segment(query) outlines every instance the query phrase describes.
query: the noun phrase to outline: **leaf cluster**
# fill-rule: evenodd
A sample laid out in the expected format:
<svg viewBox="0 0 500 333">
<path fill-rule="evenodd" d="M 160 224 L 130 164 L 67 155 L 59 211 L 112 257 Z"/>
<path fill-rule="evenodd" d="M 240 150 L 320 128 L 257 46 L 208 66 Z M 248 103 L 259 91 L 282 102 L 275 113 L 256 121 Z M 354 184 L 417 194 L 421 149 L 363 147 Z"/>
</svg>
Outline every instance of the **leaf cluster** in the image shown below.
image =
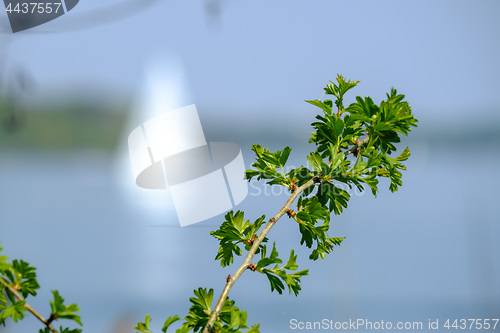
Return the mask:
<svg viewBox="0 0 500 333">
<path fill-rule="evenodd" d="M 274 244 L 273 243 L 273 248 L 269 256 L 266 256 L 266 246 L 264 246 L 261 252 L 261 258 L 256 265 L 255 270 L 266 275 L 270 283 L 271 288 L 271 292 L 275 290 L 281 295 L 285 287 L 283 283 L 287 285 L 290 295 L 293 291 L 296 297 L 301 289 L 300 282 L 300 278 L 303 276 L 308 275 L 308 270 L 306 270 L 295 272 L 298 268 L 296 261 L 297 257 L 292 249 L 287 263 L 283 266 L 279 268 L 278 264 L 282 264 L 284 262 L 277 256 L 279 255 Z M 273 264 L 276 265 L 272 268 L 265 268 Z M 287 273 L 292 272 L 294 273 Z"/>
<path fill-rule="evenodd" d="M 302 166 L 291 170 L 287 173 L 269 181 L 269 185 L 277 184 L 288 187 L 292 192 L 312 179 L 317 179 L 317 184 L 304 189 L 299 198 L 297 205 L 297 211 L 290 215 L 298 224 L 301 237 L 300 245 L 304 244 L 309 248 L 315 247 L 309 258 L 313 260 L 320 258 L 324 259 L 334 246 L 340 244 L 343 238 L 327 236 L 330 225 L 330 213 L 340 214 L 346 206 L 350 197 L 348 192 L 336 186 L 326 180 L 333 180 L 333 175 L 345 170 L 349 165 L 346 155 L 338 150 L 337 146 L 330 145 L 328 149 L 331 162 L 327 163 L 317 151 L 310 154 L 307 159 L 312 169 Z M 259 166 L 257 170 L 247 170 L 246 174 L 249 181 L 254 177 L 258 179 L 268 179 L 269 173 L 260 176 L 260 166 L 265 164 L 272 169 L 284 169 L 276 165 L 269 166 L 271 159 L 261 160 L 264 155 L 260 154 L 253 166 Z M 282 156 L 282 151 L 270 152 L 266 149 L 261 149 L 269 156 Z M 315 195 L 310 197 L 311 193 Z"/>
<path fill-rule="evenodd" d="M 389 178 L 391 191 L 396 191 L 401 184 L 401 171 L 406 169 L 402 163 L 410 156 L 408 147 L 396 157 L 389 156 L 396 151 L 395 143 L 400 142 L 400 135 L 406 135 L 418 123 L 411 113 L 411 109 L 402 96 L 393 88 L 386 99 L 377 106 L 370 97 L 358 98 L 346 108 L 344 104 L 344 95 L 360 82 L 347 80 L 339 74 L 335 82 L 330 82 L 324 90 L 335 99 L 313 100 L 307 102 L 321 109 L 323 114 L 316 116 L 310 141 L 316 145 L 316 149 L 307 156 L 308 165 L 289 169 L 286 165 L 291 152 L 290 146 L 274 152 L 260 145 L 252 145 L 256 158 L 251 169 L 245 172 L 245 177 L 248 181 L 263 180 L 270 186 L 285 186 L 293 194 L 282 209 L 269 223 L 273 223 L 285 213 L 296 222 L 301 235 L 300 244 L 312 249 L 310 260 L 324 259 L 336 245 L 340 245 L 344 238 L 328 236 L 332 214 L 339 215 L 347 208 L 350 195 L 346 188 L 364 191 L 367 185 L 373 194 L 377 195 L 380 176 Z M 248 268 L 266 275 L 270 283 L 271 290 L 282 294 L 286 287 L 297 296 L 301 289 L 300 278 L 308 274 L 308 270 L 297 271 L 297 256 L 292 249 L 286 265 L 279 257 L 275 242 L 269 255 L 266 247 L 268 229 L 264 229 L 267 234 L 256 236 L 264 222 L 264 215 L 252 223 L 244 218 L 244 213 L 230 211 L 219 229 L 210 233 L 220 242 L 216 258 L 224 268 L 234 262 L 234 257 L 242 255 L 242 246 L 253 255 L 260 252 L 260 261 L 252 264 L 246 262 L 239 268 Z M 210 322 L 213 291 L 199 288 L 190 300 L 192 305 L 182 325 L 175 333 L 198 332 Z M 234 301 L 226 300 L 210 332 L 240 332 L 242 328 L 250 332 L 258 332 L 259 326 L 252 326 L 249 330 L 246 323 L 247 313 L 234 306 Z M 151 333 L 149 315 L 144 321 L 134 328 L 143 333 Z M 171 324 L 181 319 L 177 316 L 167 318 L 162 331 L 166 332 Z M 298 197 L 296 211 L 290 209 L 290 204 Z"/>
<path fill-rule="evenodd" d="M 369 97 L 356 97 L 355 101 L 345 108 L 344 103 L 346 93 L 357 86 L 359 81 L 346 80 L 343 76 L 337 75 L 336 82 L 330 81 L 324 89 L 330 99 L 305 101 L 323 111 L 312 124 L 313 130 L 309 142 L 315 144 L 315 149 L 307 157 L 307 165 L 291 168 L 286 165 L 292 150 L 289 146 L 274 152 L 258 144 L 251 147 L 257 159 L 252 164 L 252 169 L 245 171 L 245 177 L 249 182 L 253 179 L 266 181 L 269 186 L 286 186 L 292 195 L 290 199 L 274 218 L 269 221 L 274 223 L 285 213 L 297 223 L 301 244 L 312 250 L 310 260 L 324 259 L 334 248 L 342 243 L 345 237 L 329 237 L 332 214 L 339 215 L 347 208 L 350 197 L 348 189 L 365 190 L 366 185 L 376 197 L 380 178 L 386 178 L 390 181 L 389 190 L 395 192 L 402 183 L 402 170 L 407 170 L 403 162 L 409 158 L 411 152 L 407 148 L 397 155 L 393 155 L 402 135 L 406 136 L 417 123 L 404 96 L 392 88 L 384 100 L 377 104 Z M 275 242 L 269 254 L 266 235 L 270 228 L 260 230 L 264 224 L 265 214 L 253 221 L 245 220 L 244 213 L 229 211 L 221 227 L 210 234 L 220 243 L 215 259 L 224 267 L 234 263 L 234 256 L 241 256 L 243 248 L 250 253 L 247 260 L 260 253 L 260 259 L 255 263 L 244 262 L 237 274 L 247 268 L 265 275 L 270 283 L 271 290 L 282 294 L 285 289 L 297 296 L 301 289 L 300 283 L 303 276 L 308 275 L 308 270 L 298 271 L 297 256 L 292 249 L 286 264 L 278 255 Z M 248 327 L 246 312 L 235 306 L 235 302 L 226 298 L 212 313 L 213 289 L 198 288 L 190 299 L 191 305 L 187 316 L 176 333 L 199 332 L 215 318 L 211 332 L 235 333 L 259 333 L 259 325 Z M 24 318 L 24 313 L 28 310 L 25 299 L 29 296 L 35 296 L 39 288 L 34 267 L 21 260 L 15 260 L 9 263 L 7 257 L 0 255 L 0 324 L 5 324 L 6 319 L 11 318 L 16 322 Z M 81 325 L 76 304 L 64 305 L 64 300 L 57 291 L 53 291 L 54 300 L 50 302 L 51 314 L 40 333 L 51 333 L 50 324 L 57 319 L 71 320 Z M 135 328 L 140 333 L 152 333 L 150 326 L 151 318 L 147 314 L 144 322 L 139 322 Z M 176 315 L 166 319 L 161 332 L 166 333 L 171 325 L 181 319 Z M 61 327 L 59 333 L 80 333 L 82 329 L 71 329 Z M 289 207 L 297 199 L 295 211 Z"/>
<path fill-rule="evenodd" d="M 71 320 L 82 326 L 81 320 L 77 313 L 80 310 L 76 304 L 64 305 L 64 299 L 60 296 L 58 290 L 51 291 L 55 300 L 49 301 L 51 308 L 51 318 L 54 320 L 60 319 L 64 319 Z"/>
<path fill-rule="evenodd" d="M 333 99 L 306 101 L 322 110 L 322 114 L 316 116 L 316 121 L 312 123 L 313 131 L 309 141 L 317 146 L 307 157 L 308 166 L 300 166 L 285 173 L 285 164 L 291 151 L 289 147 L 273 152 L 259 145 L 251 146 L 256 156 L 256 160 L 252 165 L 253 169 L 246 171 L 246 177 L 249 181 L 254 178 L 258 180 L 265 179 L 269 185 L 280 185 L 289 187 L 291 192 L 310 181 L 314 180 L 314 185 L 304 189 L 297 202 L 297 210 L 287 212 L 297 223 L 301 237 L 300 244 L 313 249 L 309 257 L 311 260 L 324 259 L 336 245 L 340 245 L 344 237 L 329 237 L 331 214 L 339 215 L 347 208 L 350 195 L 347 189 L 356 189 L 361 192 L 368 186 L 375 197 L 378 191 L 379 178 L 385 177 L 390 179 L 389 189 L 394 193 L 401 184 L 401 170 L 407 170 L 402 163 L 411 155 L 408 148 L 395 157 L 389 156 L 396 151 L 395 143 L 400 142 L 400 135 L 407 135 L 412 127 L 416 127 L 417 120 L 412 115 L 410 106 L 396 90 L 392 89 L 385 100 L 377 106 L 370 97 L 359 97 L 346 108 L 344 104 L 344 95 L 360 82 L 347 80 L 339 74 L 335 82 L 330 82 L 324 90 L 327 95 L 332 95 Z M 283 286 L 278 279 L 270 278 L 272 290 L 282 290 Z"/>
<path fill-rule="evenodd" d="M 285 171 L 284 167 L 288 159 L 292 149 L 288 146 L 283 149 L 276 152 L 272 152 L 260 145 L 252 145 L 251 149 L 257 157 L 255 162 L 252 165 L 256 170 L 247 170 L 245 173 L 245 178 L 249 180 L 256 176 L 258 180 L 265 179 L 269 180 L 266 184 L 272 185 L 276 184 L 287 185 L 291 185 L 289 178 L 285 175 Z"/>
<path fill-rule="evenodd" d="M 199 288 L 198 290 L 194 290 L 195 297 L 190 297 L 191 306 L 187 315 L 184 319 L 184 321 L 180 328 L 174 332 L 178 333 L 198 332 L 207 324 L 211 313 L 211 307 L 214 292 L 213 289 L 207 290 L 203 288 Z M 227 299 L 214 325 L 213 331 L 221 333 L 259 333 L 259 325 L 254 325 L 249 328 L 247 322 L 247 312 L 235 306 L 235 302 Z M 134 329 L 141 333 L 153 333 L 150 327 L 151 318 L 147 314 L 144 322 L 139 323 Z M 180 316 L 177 315 L 168 317 L 163 326 L 162 332 L 166 333 L 169 327 L 174 323 L 180 320 Z"/>
<path fill-rule="evenodd" d="M 81 333 L 82 331 L 81 329 L 75 328 L 77 329 L 72 329 L 65 327 L 60 326 L 58 332 L 61 333 Z M 39 333 L 52 333 L 52 332 L 49 328 L 45 327 L 42 331 L 42 329 L 39 330 Z"/>
<path fill-rule="evenodd" d="M 385 177 L 391 179 L 389 189 L 394 193 L 402 183 L 400 170 L 407 170 L 401 162 L 409 157 L 410 153 L 408 148 L 395 158 L 388 156 L 397 150 L 395 144 L 401 141 L 400 135 L 407 135 L 418 121 L 413 116 L 408 102 L 404 100 L 404 95 L 398 93 L 394 88 L 386 95 L 386 99 L 378 105 L 369 97 L 357 97 L 355 102 L 344 108 L 341 98 L 345 92 L 356 85 L 358 81 L 351 82 L 345 80 L 342 76 L 338 76 L 336 84 L 332 82 L 326 92 L 337 97 L 338 111 L 333 113 L 330 100 L 323 101 L 317 100 L 307 102 L 321 108 L 324 114 L 316 116 L 317 122 L 312 123 L 314 130 L 309 141 L 317 144 L 315 155 L 317 161 L 319 155 L 322 159 L 326 159 L 329 165 L 337 164 L 340 153 L 351 153 L 357 158 L 353 161 L 344 158 L 336 170 L 328 169 L 328 173 L 323 173 L 323 180 L 332 182 L 337 181 L 345 184 L 351 188 L 354 186 L 363 191 L 363 183 L 369 186 L 374 196 L 378 191 L 378 177 Z"/>
<path fill-rule="evenodd" d="M 26 300 L 27 297 L 37 295 L 36 291 L 40 288 L 37 280 L 36 269 L 23 260 L 14 260 L 9 264 L 7 256 L 0 256 L 0 324 L 5 325 L 7 319 L 11 318 L 15 322 L 24 319 L 25 312 L 28 311 Z M 81 326 L 82 324 L 80 318 L 77 314 L 79 310 L 77 304 L 64 305 L 64 300 L 55 289 L 53 292 L 54 300 L 50 301 L 51 311 L 50 317 L 45 324 L 46 326 L 52 322 L 58 319 L 66 319 L 74 321 Z M 80 333 L 82 329 L 72 329 L 60 327 L 59 333 Z M 44 329 L 40 329 L 39 333 L 47 333 L 51 332 L 49 328 L 45 327 Z M 0 253 L 3 249 L 0 246 Z"/>
<path fill-rule="evenodd" d="M 245 250 L 249 250 L 254 242 L 258 232 L 264 222 L 265 214 L 252 223 L 248 220 L 245 221 L 243 212 L 241 210 L 234 213 L 231 211 L 225 215 L 225 220 L 218 230 L 210 232 L 212 236 L 219 240 L 220 245 L 215 260 L 220 260 L 221 266 L 225 267 L 233 263 L 234 255 L 238 256 L 242 255 L 241 245 L 244 245 Z M 256 253 L 258 253 L 263 246 L 259 246 Z M 264 238 L 263 242 L 267 242 L 268 238 Z"/>
<path fill-rule="evenodd" d="M 317 260 L 320 256 L 323 260 L 329 252 L 333 249 L 334 245 L 339 245 L 345 237 L 328 237 L 328 233 L 330 220 L 330 212 L 325 204 L 321 202 L 317 195 L 310 198 L 300 197 L 298 201 L 299 212 L 295 215 L 294 219 L 298 222 L 301 235 L 300 245 L 304 244 L 311 249 L 316 242 L 316 247 L 309 257 L 312 260 Z"/>
</svg>

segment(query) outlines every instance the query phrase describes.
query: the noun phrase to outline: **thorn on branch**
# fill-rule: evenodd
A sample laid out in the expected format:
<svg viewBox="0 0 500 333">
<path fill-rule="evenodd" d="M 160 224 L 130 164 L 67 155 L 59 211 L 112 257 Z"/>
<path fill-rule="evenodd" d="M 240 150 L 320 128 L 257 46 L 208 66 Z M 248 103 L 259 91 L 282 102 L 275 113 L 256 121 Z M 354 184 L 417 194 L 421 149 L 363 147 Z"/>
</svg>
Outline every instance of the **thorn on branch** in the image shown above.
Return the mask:
<svg viewBox="0 0 500 333">
<path fill-rule="evenodd" d="M 316 183 L 320 183 L 321 182 L 320 177 L 320 175 L 317 175 L 313 177 L 313 181 Z"/>
<path fill-rule="evenodd" d="M 270 218 L 269 223 L 273 223 L 277 221 L 276 220 L 273 216 L 273 218 Z"/>
<path fill-rule="evenodd" d="M 295 191 L 297 189 L 297 185 L 294 183 L 289 186 L 289 187 L 291 191 Z"/>
<path fill-rule="evenodd" d="M 229 274 L 226 278 L 227 283 L 229 283 L 231 279 L 231 275 Z"/>
<path fill-rule="evenodd" d="M 257 266 L 255 263 L 251 263 L 253 264 L 249 264 L 247 268 L 254 272 L 256 270 Z"/>
<path fill-rule="evenodd" d="M 287 212 L 287 214 L 289 218 L 293 217 L 297 215 L 292 209 L 289 209 Z"/>
</svg>

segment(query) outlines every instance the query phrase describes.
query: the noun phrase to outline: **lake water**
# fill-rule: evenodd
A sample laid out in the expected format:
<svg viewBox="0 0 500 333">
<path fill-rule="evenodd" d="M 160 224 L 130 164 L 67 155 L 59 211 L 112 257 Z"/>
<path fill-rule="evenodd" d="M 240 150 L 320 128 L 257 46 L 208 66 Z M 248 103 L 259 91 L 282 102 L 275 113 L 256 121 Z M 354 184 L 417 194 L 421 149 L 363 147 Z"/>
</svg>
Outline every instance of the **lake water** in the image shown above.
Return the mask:
<svg viewBox="0 0 500 333">
<path fill-rule="evenodd" d="M 439 148 L 423 140 L 412 144 L 412 154 L 403 177 L 404 186 L 393 195 L 383 186 L 376 200 L 369 194 L 353 193 L 349 208 L 343 214 L 332 219 L 332 235 L 346 236 L 346 242 L 324 261 L 308 262 L 308 249 L 299 250 L 299 269 L 310 268 L 310 276 L 304 277 L 300 296 L 270 294 L 267 279 L 250 271 L 243 275 L 229 295 L 239 306 L 247 311 L 249 323 L 261 323 L 262 332 L 295 332 L 289 321 L 310 322 L 326 319 L 336 322 L 363 319 L 373 322 L 423 322 L 426 329 L 428 321 L 462 318 L 500 318 L 500 247 L 499 178 L 500 150 L 496 147 L 488 147 L 482 152 L 463 145 L 450 145 Z M 132 332 L 131 327 L 149 312 L 153 318 L 153 326 L 158 333 L 166 317 L 173 314 L 186 315 L 192 291 L 200 286 L 214 288 L 219 295 L 227 275 L 233 273 L 236 267 L 222 268 L 214 261 L 217 243 L 208 233 L 222 221 L 223 215 L 187 228 L 178 227 L 177 217 L 168 192 L 153 195 L 135 190 L 120 176 L 119 159 L 100 152 L 75 152 L 68 154 L 37 152 L 4 152 L 0 158 L 0 239 L 5 254 L 11 258 L 22 258 L 37 267 L 41 291 L 31 304 L 48 317 L 50 290 L 58 289 L 67 302 L 76 302 L 80 307 L 85 332 L 94 333 Z M 248 197 L 237 209 L 245 210 L 248 218 L 254 219 L 263 214 L 272 216 L 285 200 L 285 196 L 252 186 Z M 287 218 L 283 218 L 269 236 L 284 258 L 292 248 L 299 248 L 296 226 Z M 37 332 L 41 325 L 28 314 L 29 319 L 15 325 L 11 322 L 0 328 L 1 333 Z M 290 158 L 297 166 L 305 162 L 295 158 L 305 152 L 300 150 Z M 243 149 L 247 167 L 253 159 L 249 149 Z"/>
</svg>

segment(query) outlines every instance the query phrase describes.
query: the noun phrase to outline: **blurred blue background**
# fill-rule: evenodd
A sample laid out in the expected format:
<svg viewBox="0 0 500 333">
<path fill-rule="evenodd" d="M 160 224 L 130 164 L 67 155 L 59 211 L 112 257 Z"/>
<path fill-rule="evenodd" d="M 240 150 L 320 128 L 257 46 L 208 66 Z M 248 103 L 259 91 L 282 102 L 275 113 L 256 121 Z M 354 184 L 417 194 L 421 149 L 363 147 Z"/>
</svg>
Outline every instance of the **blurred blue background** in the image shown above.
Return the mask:
<svg viewBox="0 0 500 333">
<path fill-rule="evenodd" d="M 393 86 L 406 95 L 420 126 L 400 145 L 411 147 L 412 155 L 403 176 L 403 187 L 393 195 L 383 185 L 379 197 L 353 192 L 348 210 L 332 219 L 332 235 L 348 237 L 325 261 L 308 262 L 306 249 L 299 248 L 299 268 L 310 268 L 299 296 L 270 294 L 266 278 L 244 273 L 229 296 L 249 313 L 249 323 L 261 323 L 262 332 L 292 332 L 290 320 L 306 321 L 364 319 L 371 320 L 424 322 L 437 319 L 500 318 L 500 227 L 498 166 L 500 162 L 500 65 L 499 1 L 255 1 L 248 3 L 233 1 L 108 1 L 81 1 L 71 12 L 50 23 L 12 35 L 5 12 L 0 12 L 0 120 L 0 241 L 7 257 L 23 259 L 36 266 L 42 288 L 32 305 L 48 316 L 50 291 L 57 288 L 66 300 L 80 305 L 85 333 L 132 332 L 131 328 L 149 312 L 157 332 L 168 315 L 186 316 L 192 291 L 199 287 L 214 288 L 217 296 L 235 267 L 222 269 L 214 259 L 218 243 L 208 234 L 223 220 L 223 214 L 198 225 L 181 229 L 168 192 L 137 191 L 128 170 L 126 139 L 129 131 L 152 116 L 141 104 L 148 74 L 161 69 L 173 83 L 181 105 L 196 103 L 207 140 L 239 143 L 248 168 L 253 160 L 249 145 L 256 143 L 275 149 L 292 146 L 291 166 L 301 166 L 311 148 L 307 143 L 316 109 L 303 101 L 323 97 L 322 88 L 339 73 L 362 83 L 350 95 L 372 96 L 378 103 Z M 273 216 L 287 198 L 262 187 L 250 186 L 248 198 L 239 206 L 252 221 L 263 214 Z M 300 247 L 295 225 L 284 218 L 270 234 L 282 254 Z M 40 324 L 29 316 L 25 322 L 0 327 L 0 333 L 37 332 Z"/>
</svg>

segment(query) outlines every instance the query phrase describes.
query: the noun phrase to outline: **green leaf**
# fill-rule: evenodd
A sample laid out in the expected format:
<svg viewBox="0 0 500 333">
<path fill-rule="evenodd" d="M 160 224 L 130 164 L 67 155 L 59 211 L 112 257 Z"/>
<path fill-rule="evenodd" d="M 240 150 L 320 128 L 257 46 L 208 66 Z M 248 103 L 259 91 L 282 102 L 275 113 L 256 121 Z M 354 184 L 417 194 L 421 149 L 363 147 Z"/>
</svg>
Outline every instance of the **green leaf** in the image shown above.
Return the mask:
<svg viewBox="0 0 500 333">
<path fill-rule="evenodd" d="M 187 323 L 183 324 L 180 328 L 176 330 L 176 333 L 188 333 L 192 331 L 191 327 L 187 324 L 185 324 Z"/>
<path fill-rule="evenodd" d="M 290 257 L 287 263 L 283 268 L 289 270 L 295 270 L 299 267 L 298 266 L 296 263 L 297 255 L 294 255 L 294 251 L 292 248 L 290 255 Z"/>
<path fill-rule="evenodd" d="M 308 161 L 316 172 L 322 172 L 322 165 L 324 164 L 321 157 L 318 153 L 316 153 L 314 152 L 307 156 L 307 159 Z"/>
<path fill-rule="evenodd" d="M 231 316 L 229 328 L 232 328 L 239 327 L 240 321 L 239 311 L 237 309 L 233 308 L 231 310 Z"/>
<path fill-rule="evenodd" d="M 377 196 L 378 188 L 378 184 L 379 182 L 377 178 L 376 180 L 376 173 L 373 173 L 364 178 L 360 178 L 361 180 L 362 181 L 369 186 L 372 192 L 372 193 L 375 197 Z"/>
<path fill-rule="evenodd" d="M 324 102 L 317 99 L 315 100 L 306 100 L 306 102 L 313 105 L 318 107 L 322 109 L 325 114 L 332 114 L 332 104 L 331 100 L 325 100 Z"/>
<path fill-rule="evenodd" d="M 151 330 L 149 325 L 151 321 L 151 319 L 150 315 L 146 315 L 145 317 L 145 321 L 144 322 L 140 322 L 133 328 L 139 332 L 144 333 L 153 333 Z"/>
<path fill-rule="evenodd" d="M 194 291 L 195 297 L 191 297 L 190 300 L 192 304 L 189 311 L 189 315 L 185 317 L 186 324 L 196 332 L 207 324 L 210 316 L 211 310 L 211 305 L 214 291 L 211 288 L 208 292 L 205 288 L 200 288 Z"/>
<path fill-rule="evenodd" d="M 282 260 L 278 258 L 278 253 L 275 247 L 275 243 L 273 243 L 273 248 L 269 257 L 266 257 L 266 248 L 265 244 L 261 252 L 261 258 L 257 264 L 257 269 L 260 269 L 268 266 L 274 264 L 278 264 L 282 263 Z"/>
<path fill-rule="evenodd" d="M 260 333 L 259 327 L 260 329 L 260 324 L 258 324 L 253 326 L 245 333 Z"/>
<path fill-rule="evenodd" d="M 333 126 L 336 134 L 338 136 L 342 135 L 344 128 L 344 122 L 340 118 L 335 121 Z"/>
<path fill-rule="evenodd" d="M 320 203 L 318 197 L 313 197 L 311 198 L 299 199 L 298 205 L 298 209 L 297 218 L 313 225 L 317 223 L 319 220 L 328 221 L 330 217 L 328 210 Z"/>
<path fill-rule="evenodd" d="M 236 329 L 237 332 L 240 332 L 240 329 L 243 329 L 248 328 L 247 323 L 247 315 L 246 311 L 241 310 L 237 307 L 232 307 L 230 310 L 231 315 L 230 316 L 230 320 L 229 324 L 228 329 Z"/>
<path fill-rule="evenodd" d="M 268 272 L 265 272 L 266 275 L 270 283 L 271 288 L 271 292 L 273 292 L 275 289 L 281 295 L 285 287 L 279 278 Z"/>
<path fill-rule="evenodd" d="M 406 147 L 404 151 L 395 159 L 398 161 L 405 161 L 409 158 L 410 154 L 410 152 L 409 147 Z"/>
<path fill-rule="evenodd" d="M 344 208 L 347 208 L 348 203 L 350 196 L 348 192 L 341 188 L 337 187 L 331 183 L 321 183 L 319 187 L 316 195 L 318 200 L 321 204 L 326 206 L 331 213 L 332 211 L 337 215 L 341 214 Z"/>
<path fill-rule="evenodd" d="M 286 163 L 288 159 L 292 149 L 288 146 L 283 149 L 283 150 L 278 152 L 278 156 L 279 162 L 280 167 L 283 167 Z"/>
<path fill-rule="evenodd" d="M 204 288 L 198 288 L 200 289 L 194 291 L 196 298 L 190 298 L 190 300 L 193 304 L 195 306 L 200 306 L 203 310 L 207 310 L 210 311 L 211 309 L 211 305 L 213 298 L 214 291 L 211 289 L 207 292 L 208 291 Z"/>
<path fill-rule="evenodd" d="M 330 253 L 334 245 L 337 245 L 330 236 L 328 238 L 330 215 L 328 210 L 324 203 L 324 197 L 321 197 L 321 202 L 319 197 L 317 196 L 310 198 L 299 198 L 298 204 L 299 212 L 296 216 L 296 220 L 299 225 L 299 231 L 302 236 L 300 244 L 304 244 L 310 249 L 316 242 L 316 249 L 314 249 L 309 258 L 313 260 L 317 260 L 320 257 L 324 259 L 326 254 Z M 323 224 L 319 225 L 315 225 L 322 219 Z"/>
<path fill-rule="evenodd" d="M 348 91 L 356 86 L 360 81 L 352 81 L 350 80 L 346 81 L 346 80 L 342 75 L 338 74 L 337 77 L 338 89 L 340 97 L 342 97 Z"/>
<path fill-rule="evenodd" d="M 24 298 L 28 297 L 28 295 L 36 296 L 36 290 L 40 288 L 40 287 L 36 279 L 36 268 L 32 267 L 26 262 L 22 260 L 14 260 L 13 259 L 11 269 L 13 270 L 5 272 L 13 284 L 16 284 L 20 286 L 19 292 L 23 295 Z"/>
<path fill-rule="evenodd" d="M 314 135 L 310 138 L 310 142 L 318 144 L 317 152 L 321 153 L 322 157 L 326 157 L 326 152 L 330 143 L 336 146 L 340 146 L 342 143 L 342 134 L 343 134 L 345 125 L 342 119 L 336 114 L 332 115 L 318 116 L 315 118 L 321 121 L 312 123 L 312 125 L 316 131 L 312 133 Z"/>
<path fill-rule="evenodd" d="M 256 270 L 262 273 L 264 273 L 270 282 L 271 292 L 275 290 L 280 294 L 283 292 L 285 284 L 288 286 L 289 292 L 298 295 L 301 288 L 300 285 L 300 277 L 308 274 L 308 270 L 289 274 L 287 271 L 293 271 L 297 270 L 298 266 L 296 263 L 297 255 L 295 255 L 293 250 L 291 250 L 290 257 L 287 263 L 282 267 L 278 267 L 278 264 L 283 262 L 278 258 L 278 254 L 273 245 L 273 250 L 269 258 L 265 256 L 265 248 L 263 251 L 262 258 L 257 265 Z M 277 264 L 272 268 L 264 268 L 272 264 Z"/>
<path fill-rule="evenodd" d="M 336 106 L 342 111 L 343 107 L 343 97 L 345 93 L 356 86 L 360 81 L 352 81 L 350 80 L 346 81 L 344 77 L 338 74 L 336 79 L 337 83 L 331 81 L 324 90 L 326 94 L 334 95 L 338 98 L 335 102 Z"/>
<path fill-rule="evenodd" d="M 0 274 L 2 274 L 2 272 L 10 267 L 10 265 L 6 262 L 8 259 L 8 257 L 0 255 Z M 2 252 L 3 248 L 1 246 L 0 248 L 0 252 Z M 1 241 L 0 243 L 1 245 Z"/>
<path fill-rule="evenodd" d="M 308 270 L 305 270 L 298 272 L 288 274 L 284 268 L 275 268 L 273 269 L 264 269 L 263 271 L 268 279 L 270 283 L 271 288 L 271 292 L 275 290 L 280 294 L 282 294 L 284 287 L 283 281 L 287 285 L 290 295 L 293 291 L 296 297 L 301 289 L 300 282 L 301 277 L 308 274 Z"/>
<path fill-rule="evenodd" d="M 167 330 L 170 325 L 175 322 L 181 319 L 179 317 L 178 315 L 175 315 L 173 316 L 168 317 L 164 324 L 163 329 L 162 327 L 162 332 L 166 333 Z"/>
<path fill-rule="evenodd" d="M 253 223 L 244 219 L 244 213 L 240 211 L 235 212 L 231 211 L 225 215 L 225 219 L 226 219 L 218 230 L 210 232 L 212 236 L 219 240 L 220 245 L 215 260 L 221 260 L 220 264 L 223 268 L 233 263 L 234 255 L 240 256 L 242 255 L 242 251 L 238 244 L 242 243 L 247 245 L 251 244 L 253 238 L 258 232 L 264 222 L 265 216 L 264 214 Z M 268 241 L 266 237 L 263 241 L 264 242 Z"/>
<path fill-rule="evenodd" d="M 74 329 L 64 328 L 60 327 L 59 333 L 80 333 L 83 331 L 80 329 Z"/>
<path fill-rule="evenodd" d="M 80 317 L 75 313 L 79 312 L 79 308 L 76 304 L 64 305 L 64 300 L 59 294 L 58 290 L 53 290 L 52 293 L 54 297 L 54 301 L 49 301 L 51 308 L 51 315 L 56 319 L 64 319 L 71 320 L 82 326 Z"/>
<path fill-rule="evenodd" d="M 4 323 L 7 318 L 10 318 L 15 322 L 24 318 L 24 312 L 28 310 L 24 307 L 24 306 L 26 302 L 24 301 L 14 301 L 16 302 L 12 302 L 10 306 L 6 307 L 0 314 L 0 323 Z"/>
<path fill-rule="evenodd" d="M 80 333 L 83 331 L 80 329 L 72 329 L 60 327 L 58 332 L 61 333 Z M 49 328 L 45 327 L 42 331 L 42 329 L 39 330 L 39 333 L 52 333 L 52 332 Z"/>
<path fill-rule="evenodd" d="M 271 185 L 285 183 L 287 182 L 283 169 L 291 151 L 291 147 L 286 147 L 282 150 L 275 152 L 271 152 L 267 149 L 259 145 L 252 145 L 252 149 L 256 156 L 256 161 L 251 165 L 257 170 L 247 170 L 245 173 L 245 178 L 250 181 L 253 177 L 257 177 L 257 180 L 266 179 L 270 181 L 266 182 Z"/>
<path fill-rule="evenodd" d="M 211 312 L 211 304 L 213 296 L 213 289 L 208 290 L 201 288 L 194 292 L 196 297 L 190 299 L 192 305 L 189 311 L 189 315 L 185 317 L 185 323 L 175 333 L 186 333 L 192 331 L 197 332 L 205 327 L 208 322 Z M 233 332 L 231 333 L 241 332 L 240 329 L 247 328 L 247 313 L 235 306 L 235 302 L 226 297 L 226 299 L 217 319 L 214 324 L 214 330 L 218 332 Z M 166 323 L 167 328 L 173 322 L 179 319 L 175 316 L 169 318 Z M 253 332 L 258 332 L 258 325 L 256 326 L 252 326 Z"/>
</svg>

